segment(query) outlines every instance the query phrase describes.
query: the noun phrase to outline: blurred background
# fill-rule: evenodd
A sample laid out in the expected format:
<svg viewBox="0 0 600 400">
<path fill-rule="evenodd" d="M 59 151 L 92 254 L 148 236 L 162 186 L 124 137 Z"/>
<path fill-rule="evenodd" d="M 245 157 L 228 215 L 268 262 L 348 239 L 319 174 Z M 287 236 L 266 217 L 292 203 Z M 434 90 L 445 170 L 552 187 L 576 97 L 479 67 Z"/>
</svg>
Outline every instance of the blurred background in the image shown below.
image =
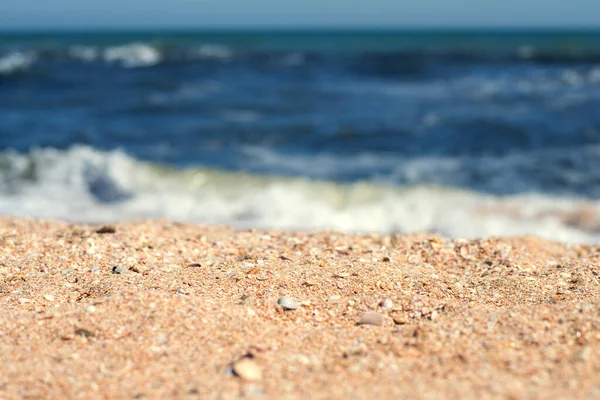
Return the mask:
<svg viewBox="0 0 600 400">
<path fill-rule="evenodd" d="M 533 234 L 562 241 L 600 242 L 600 2 L 543 0 L 316 1 L 286 2 L 271 0 L 142 1 L 81 3 L 73 0 L 57 0 L 41 4 L 30 1 L 0 3 L 0 215 L 65 219 L 80 222 L 107 222 L 151 218 L 250 227 L 304 230 L 331 229 L 353 232 L 435 232 L 454 237 Z"/>
</svg>

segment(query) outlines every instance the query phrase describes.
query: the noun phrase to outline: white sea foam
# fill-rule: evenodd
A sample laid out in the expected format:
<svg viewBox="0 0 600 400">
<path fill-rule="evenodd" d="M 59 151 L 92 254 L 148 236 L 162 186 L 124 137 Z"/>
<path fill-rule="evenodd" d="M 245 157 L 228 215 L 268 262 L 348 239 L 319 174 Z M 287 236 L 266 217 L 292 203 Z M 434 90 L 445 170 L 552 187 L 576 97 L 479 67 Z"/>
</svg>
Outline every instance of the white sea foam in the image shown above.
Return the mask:
<svg viewBox="0 0 600 400">
<path fill-rule="evenodd" d="M 573 198 L 556 198 L 539 194 L 498 197 L 433 186 L 412 186 L 401 188 L 371 183 L 360 183 L 348 185 L 294 178 L 280 178 L 197 169 L 175 170 L 139 161 L 120 151 L 103 152 L 87 147 L 74 147 L 65 151 L 50 149 L 35 150 L 27 154 L 0 152 L 0 211 L 5 215 L 64 219 L 74 221 L 105 222 L 150 218 L 169 218 L 174 220 L 251 227 L 310 230 L 331 229 L 354 232 L 394 232 L 433 231 L 455 237 L 478 237 L 492 235 L 514 235 L 533 234 L 552 239 L 571 242 L 600 242 L 600 233 L 592 226 L 582 227 L 573 222 L 581 208 L 600 213 L 600 204 Z"/>
<path fill-rule="evenodd" d="M 0 56 L 0 74 L 4 74 L 7 75 L 16 72 L 28 69 L 35 61 L 36 57 L 35 54 L 28 52 L 20 52 L 16 51 Z"/>
<path fill-rule="evenodd" d="M 128 68 L 145 67 L 152 66 L 160 63 L 162 57 L 159 50 L 150 45 L 142 43 L 133 43 L 125 45 L 106 48 L 103 53 L 103 57 L 106 62 L 113 63 L 118 63 Z"/>
</svg>

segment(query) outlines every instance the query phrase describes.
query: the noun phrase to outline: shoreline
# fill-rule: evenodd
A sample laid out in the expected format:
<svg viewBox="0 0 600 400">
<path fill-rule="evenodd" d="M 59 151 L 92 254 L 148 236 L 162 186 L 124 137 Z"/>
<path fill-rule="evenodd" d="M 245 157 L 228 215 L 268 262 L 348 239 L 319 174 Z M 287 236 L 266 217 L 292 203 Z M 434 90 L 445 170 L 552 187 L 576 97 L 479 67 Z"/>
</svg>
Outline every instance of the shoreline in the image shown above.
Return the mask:
<svg viewBox="0 0 600 400">
<path fill-rule="evenodd" d="M 433 234 L 347 234 L 335 232 L 294 232 L 255 230 L 177 223 L 164 220 L 119 223 L 101 231 L 101 225 L 0 217 L 0 398 L 235 398 L 239 397 L 274 398 L 591 398 L 600 396 L 597 374 L 600 369 L 600 250 L 599 246 L 563 244 L 533 237 L 489 238 L 474 240 L 448 239 Z M 277 302 L 283 296 L 290 296 L 298 307 L 287 311 Z M 358 324 L 370 311 L 379 315 L 373 324 Z"/>
</svg>

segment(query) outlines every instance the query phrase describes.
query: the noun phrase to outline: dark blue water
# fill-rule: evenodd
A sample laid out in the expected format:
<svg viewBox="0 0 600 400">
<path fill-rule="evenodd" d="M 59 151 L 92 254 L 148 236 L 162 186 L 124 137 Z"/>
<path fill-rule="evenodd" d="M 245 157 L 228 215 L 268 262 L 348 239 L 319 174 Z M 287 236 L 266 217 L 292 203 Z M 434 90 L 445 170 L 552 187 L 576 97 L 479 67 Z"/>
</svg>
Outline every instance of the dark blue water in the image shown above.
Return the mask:
<svg viewBox="0 0 600 400">
<path fill-rule="evenodd" d="M 35 148 L 69 149 L 76 144 L 107 151 L 119 148 L 135 158 L 180 168 L 201 166 L 228 171 L 243 171 L 259 174 L 301 176 L 343 182 L 365 180 L 399 185 L 436 184 L 496 194 L 535 192 L 600 198 L 600 32 L 407 32 L 313 32 L 221 32 L 57 33 L 1 34 L 0 39 L 0 151 L 12 150 L 25 155 Z"/>
</svg>

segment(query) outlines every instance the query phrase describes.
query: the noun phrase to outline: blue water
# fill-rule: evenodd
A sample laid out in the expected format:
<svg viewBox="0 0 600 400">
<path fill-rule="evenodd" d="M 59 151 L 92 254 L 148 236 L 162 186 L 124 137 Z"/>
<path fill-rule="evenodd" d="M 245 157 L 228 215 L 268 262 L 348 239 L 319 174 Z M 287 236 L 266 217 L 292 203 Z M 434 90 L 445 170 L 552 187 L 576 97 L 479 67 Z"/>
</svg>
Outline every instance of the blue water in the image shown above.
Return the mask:
<svg viewBox="0 0 600 400">
<path fill-rule="evenodd" d="M 364 183 L 401 190 L 431 185 L 488 196 L 538 195 L 549 199 L 580 199 L 595 202 L 600 193 L 600 32 L 398 31 L 224 32 L 123 32 L 1 33 L 0 37 L 0 199 L 5 196 L 5 214 L 54 215 L 42 206 L 27 210 L 17 205 L 30 196 L 50 196 L 41 172 L 60 161 L 72 163 L 87 154 L 95 154 L 106 160 L 118 153 L 129 160 L 175 171 L 203 170 L 211 173 L 248 174 L 254 179 L 305 178 L 341 185 Z M 81 175 L 96 204 L 119 203 L 137 196 L 137 191 L 127 186 L 119 172 L 89 172 L 89 159 L 79 170 L 71 165 L 53 188 L 60 192 Z M 143 217 L 171 216 L 158 208 Z M 325 218 L 320 227 L 339 227 Z M 232 222 L 230 212 L 224 218 L 215 222 Z M 118 219 L 129 215 L 120 208 Z"/>
</svg>

